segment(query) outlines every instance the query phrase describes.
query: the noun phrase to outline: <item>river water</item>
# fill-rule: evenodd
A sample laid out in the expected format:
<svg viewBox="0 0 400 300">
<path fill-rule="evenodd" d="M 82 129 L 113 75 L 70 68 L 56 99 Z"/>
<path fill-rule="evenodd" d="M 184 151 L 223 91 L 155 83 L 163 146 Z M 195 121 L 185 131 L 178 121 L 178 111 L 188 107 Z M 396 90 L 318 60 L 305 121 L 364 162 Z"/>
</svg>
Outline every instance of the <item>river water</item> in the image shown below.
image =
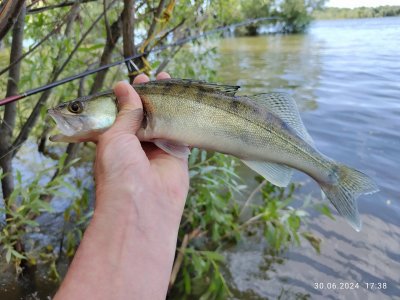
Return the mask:
<svg viewBox="0 0 400 300">
<path fill-rule="evenodd" d="M 241 93 L 248 94 L 275 91 L 287 92 L 296 99 L 304 122 L 320 151 L 337 160 L 354 167 L 374 178 L 381 189 L 379 193 L 359 198 L 358 204 L 363 223 L 363 230 L 357 234 L 340 216 L 335 220 L 313 213 L 309 228 L 323 239 L 320 256 L 308 245 L 288 251 L 284 259 L 271 264 L 271 258 L 264 254 L 265 245 L 257 240 L 248 240 L 227 253 L 229 267 L 237 298 L 244 299 L 286 298 L 339 299 L 400 299 L 400 58 L 400 18 L 395 18 L 321 21 L 314 22 L 307 33 L 299 35 L 272 35 L 253 37 L 227 38 L 219 41 L 217 47 L 219 58 L 218 81 L 242 86 Z M 305 175 L 299 174 L 294 179 L 306 182 L 296 197 L 301 198 L 309 194 L 321 199 L 319 187 Z"/>
<path fill-rule="evenodd" d="M 311 211 L 310 230 L 323 239 L 320 255 L 316 254 L 313 248 L 306 243 L 301 247 L 291 249 L 282 258 L 272 257 L 267 254 L 265 243 L 256 238 L 247 239 L 233 249 L 225 251 L 235 299 L 400 299 L 400 91 L 400 18 L 316 21 L 305 35 L 271 35 L 255 37 L 227 38 L 217 41 L 217 59 L 218 82 L 242 85 L 241 94 L 253 94 L 271 91 L 289 92 L 296 99 L 304 121 L 319 150 L 330 157 L 361 170 L 376 180 L 381 189 L 379 193 L 359 199 L 359 208 L 364 225 L 362 232 L 356 233 L 340 216 L 334 221 Z M 295 197 L 301 199 L 312 195 L 316 200 L 321 198 L 320 189 L 308 176 L 298 173 L 294 180 L 305 183 Z M 17 299 L 25 293 L 16 288 L 0 283 L 0 299 Z M 51 294 L 56 286 L 40 282 L 39 296 Z M 36 291 L 31 298 L 35 299 Z"/>
</svg>

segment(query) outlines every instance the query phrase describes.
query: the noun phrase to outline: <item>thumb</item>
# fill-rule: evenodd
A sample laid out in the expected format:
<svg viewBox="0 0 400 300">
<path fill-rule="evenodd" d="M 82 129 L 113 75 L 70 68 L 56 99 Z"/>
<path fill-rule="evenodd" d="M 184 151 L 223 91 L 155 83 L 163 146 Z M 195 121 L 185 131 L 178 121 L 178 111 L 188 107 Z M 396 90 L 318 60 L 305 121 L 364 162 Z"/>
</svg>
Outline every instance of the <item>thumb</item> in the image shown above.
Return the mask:
<svg viewBox="0 0 400 300">
<path fill-rule="evenodd" d="M 112 131 L 117 132 L 122 132 L 131 133 L 135 134 L 139 129 L 141 125 L 143 117 L 143 108 L 142 103 L 140 97 L 130 84 L 123 82 L 118 82 L 114 88 L 114 92 L 117 98 L 118 106 L 119 111 L 114 124 L 111 129 Z"/>
</svg>

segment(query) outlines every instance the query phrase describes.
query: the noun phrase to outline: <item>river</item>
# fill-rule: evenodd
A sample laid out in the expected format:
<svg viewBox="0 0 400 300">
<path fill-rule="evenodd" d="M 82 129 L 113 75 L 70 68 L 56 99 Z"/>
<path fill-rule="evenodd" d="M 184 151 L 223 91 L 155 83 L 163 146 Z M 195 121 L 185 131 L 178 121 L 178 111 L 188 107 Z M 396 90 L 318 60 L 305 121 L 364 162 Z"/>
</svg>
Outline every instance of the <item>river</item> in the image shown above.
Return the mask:
<svg viewBox="0 0 400 300">
<path fill-rule="evenodd" d="M 362 232 L 355 232 L 340 216 L 334 221 L 311 211 L 310 229 L 323 239 L 320 256 L 308 245 L 292 249 L 284 257 L 271 265 L 271 258 L 264 254 L 265 245 L 258 240 L 248 240 L 226 254 L 236 297 L 242 299 L 263 299 L 267 298 L 296 299 L 364 299 L 400 299 L 400 95 L 400 17 L 389 18 L 322 21 L 314 22 L 307 33 L 296 35 L 270 35 L 254 37 L 225 38 L 217 42 L 217 50 L 219 58 L 218 82 L 242 85 L 241 94 L 252 94 L 271 91 L 287 92 L 296 99 L 304 122 L 314 140 L 317 147 L 323 153 L 337 160 L 354 167 L 374 178 L 382 191 L 373 195 L 361 197 L 358 202 L 363 225 Z M 311 194 L 315 198 L 321 198 L 319 187 L 304 175 L 298 173 L 294 179 L 305 182 L 296 198 L 301 198 Z"/>
<path fill-rule="evenodd" d="M 392 18 L 322 21 L 314 22 L 307 33 L 296 35 L 266 35 L 255 37 L 224 38 L 216 42 L 218 59 L 215 66 L 218 82 L 242 85 L 241 94 L 253 94 L 271 91 L 287 92 L 296 99 L 304 121 L 319 150 L 330 157 L 361 170 L 376 180 L 381 189 L 379 193 L 359 198 L 359 208 L 364 225 L 362 232 L 356 232 L 339 216 L 335 221 L 312 211 L 308 228 L 322 238 L 321 254 L 317 254 L 308 243 L 291 249 L 281 257 L 272 257 L 266 254 L 267 244 L 256 238 L 246 239 L 237 246 L 225 252 L 235 299 L 400 299 L 400 105 L 400 18 Z M 321 197 L 320 188 L 308 177 L 299 173 L 293 178 L 304 183 L 296 195 L 299 202 L 310 195 L 318 201 Z M 14 286 L 1 282 L 0 299 L 18 299 L 24 292 Z M 33 292 L 31 299 L 50 294 L 57 287 L 45 281 L 39 284 L 39 294 Z"/>
</svg>

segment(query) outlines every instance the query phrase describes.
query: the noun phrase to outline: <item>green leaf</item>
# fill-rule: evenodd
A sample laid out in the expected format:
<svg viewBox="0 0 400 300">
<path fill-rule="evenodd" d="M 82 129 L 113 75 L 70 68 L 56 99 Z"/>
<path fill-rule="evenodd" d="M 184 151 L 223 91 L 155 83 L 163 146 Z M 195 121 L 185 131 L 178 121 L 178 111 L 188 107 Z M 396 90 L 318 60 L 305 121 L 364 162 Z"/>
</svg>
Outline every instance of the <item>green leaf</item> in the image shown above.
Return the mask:
<svg viewBox="0 0 400 300">
<path fill-rule="evenodd" d="M 26 256 L 23 255 L 16 251 L 17 250 L 11 249 L 11 251 L 13 255 L 14 256 L 20 259 L 26 259 Z"/>
<path fill-rule="evenodd" d="M 335 220 L 334 216 L 332 214 L 330 209 L 327 205 L 323 204 L 316 206 L 315 209 L 324 215 L 328 217 L 333 220 Z"/>
<path fill-rule="evenodd" d="M 185 292 L 186 294 L 190 294 L 191 292 L 191 280 L 189 275 L 187 271 L 186 264 L 184 269 L 183 267 L 183 272 L 184 286 Z"/>
<path fill-rule="evenodd" d="M 302 232 L 301 234 L 311 245 L 316 251 L 319 255 L 320 253 L 320 248 L 322 241 L 322 239 L 314 235 L 313 233 L 309 232 Z"/>
<path fill-rule="evenodd" d="M 209 259 L 219 262 L 221 262 L 225 261 L 225 257 L 219 253 L 214 251 L 201 251 L 200 253 L 204 255 Z"/>
<path fill-rule="evenodd" d="M 23 223 L 31 227 L 35 227 L 39 226 L 39 223 L 37 221 L 31 220 L 24 220 Z"/>
<path fill-rule="evenodd" d="M 197 148 L 193 148 L 191 151 L 191 153 L 189 159 L 189 166 L 192 166 L 196 161 L 198 157 L 199 153 L 199 149 Z"/>
<path fill-rule="evenodd" d="M 10 247 L 8 247 L 6 255 L 6 262 L 9 263 L 10 263 L 11 259 L 12 252 L 12 248 Z"/>
<path fill-rule="evenodd" d="M 154 69 L 155 69 L 162 63 L 158 60 L 154 61 L 151 65 L 151 68 Z"/>
<path fill-rule="evenodd" d="M 19 185 L 20 184 L 21 186 L 22 182 L 22 176 L 20 171 L 18 169 L 16 172 L 16 179 Z"/>
<path fill-rule="evenodd" d="M 95 44 L 91 46 L 87 47 L 81 47 L 77 50 L 80 52 L 86 52 L 84 53 L 90 52 L 94 50 L 96 50 L 104 47 L 104 44 L 102 43 L 98 44 Z"/>
</svg>

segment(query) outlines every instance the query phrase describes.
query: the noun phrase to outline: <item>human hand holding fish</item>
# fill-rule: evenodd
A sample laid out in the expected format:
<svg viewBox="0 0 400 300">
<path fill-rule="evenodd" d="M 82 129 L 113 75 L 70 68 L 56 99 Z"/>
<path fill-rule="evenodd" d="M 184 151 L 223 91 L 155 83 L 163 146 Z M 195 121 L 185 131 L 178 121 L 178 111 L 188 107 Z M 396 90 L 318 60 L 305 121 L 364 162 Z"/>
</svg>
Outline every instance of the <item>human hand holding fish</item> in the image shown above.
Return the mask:
<svg viewBox="0 0 400 300">
<path fill-rule="evenodd" d="M 379 190 L 377 186 L 367 175 L 328 158 L 317 150 L 301 119 L 294 99 L 285 93 L 268 93 L 252 96 L 236 96 L 239 86 L 222 85 L 193 80 L 177 79 L 158 80 L 133 85 L 142 100 L 144 113 L 141 125 L 135 135 L 140 141 L 153 143 L 166 152 L 177 158 L 188 157 L 188 146 L 196 147 L 232 155 L 242 160 L 245 164 L 275 185 L 283 187 L 289 185 L 294 169 L 304 172 L 314 179 L 337 210 L 358 232 L 361 228 L 361 220 L 359 216 L 356 199 L 361 195 L 373 193 Z M 63 134 L 50 137 L 52 141 L 77 142 L 89 139 L 100 134 L 114 123 L 118 111 L 114 94 L 111 90 L 94 95 L 80 98 L 60 105 L 49 111 Z"/>
<path fill-rule="evenodd" d="M 187 158 L 189 154 L 189 147 L 182 147 L 185 154 L 181 157 L 172 156 L 149 142 L 140 142 L 135 133 L 141 128 L 143 116 L 143 107 L 139 96 L 131 86 L 124 82 L 120 82 L 114 87 L 114 92 L 118 100 L 119 112 L 114 124 L 110 129 L 96 136 L 86 137 L 86 140 L 91 139 L 97 143 L 95 169 L 96 193 L 101 194 L 104 189 L 119 190 L 128 187 L 128 189 L 145 191 L 160 191 L 160 194 L 172 195 L 178 205 L 174 221 L 179 223 L 189 184 Z M 135 80 L 136 85 L 150 80 L 144 75 L 140 75 Z M 171 203 L 158 203 L 164 213 L 168 211 L 166 204 L 170 209 Z M 161 73 L 157 76 L 158 80 L 170 78 L 167 73 Z M 101 205 L 97 200 L 96 205 Z"/>
<path fill-rule="evenodd" d="M 72 263 L 55 299 L 163 299 L 166 295 L 175 252 L 177 236 L 189 184 L 187 156 L 178 158 L 168 154 L 151 143 L 141 143 L 135 134 L 142 124 L 143 110 L 139 96 L 128 83 L 120 82 L 115 86 L 114 91 L 118 101 L 119 113 L 112 127 L 103 133 L 85 137 L 86 141 L 92 140 L 97 143 L 95 164 L 96 204 L 93 218 L 84 236 Z M 148 81 L 147 76 L 141 75 L 135 79 L 135 84 Z M 161 79 L 169 78 L 169 74 L 162 73 L 156 78 Z"/>
</svg>

